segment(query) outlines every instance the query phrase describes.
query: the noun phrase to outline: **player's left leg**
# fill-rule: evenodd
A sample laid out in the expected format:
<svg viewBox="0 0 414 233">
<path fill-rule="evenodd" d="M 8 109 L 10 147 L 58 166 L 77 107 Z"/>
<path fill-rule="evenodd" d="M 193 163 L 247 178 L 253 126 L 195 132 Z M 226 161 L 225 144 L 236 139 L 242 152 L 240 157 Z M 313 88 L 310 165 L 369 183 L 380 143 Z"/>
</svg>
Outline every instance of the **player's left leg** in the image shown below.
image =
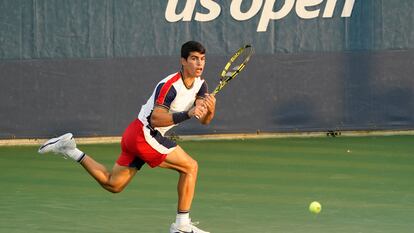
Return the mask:
<svg viewBox="0 0 414 233">
<path fill-rule="evenodd" d="M 172 152 L 168 154 L 164 161 L 159 165 L 159 167 L 171 169 L 175 170 L 180 173 L 179 179 L 177 187 L 178 195 L 178 201 L 176 222 L 173 223 L 170 228 L 170 233 L 190 232 L 199 233 L 209 233 L 196 227 L 194 223 L 192 223 L 190 218 L 189 213 L 194 195 L 195 188 L 197 179 L 198 167 L 198 163 L 190 156 L 179 146 L 177 146 Z"/>
<path fill-rule="evenodd" d="M 178 195 L 178 204 L 177 208 L 178 212 L 185 212 L 190 210 L 194 194 L 197 178 L 198 169 L 198 165 L 196 161 L 191 157 L 178 145 L 174 151 L 167 155 L 166 159 L 158 167 L 173 169 L 179 172 L 179 179 L 177 187 Z"/>
</svg>

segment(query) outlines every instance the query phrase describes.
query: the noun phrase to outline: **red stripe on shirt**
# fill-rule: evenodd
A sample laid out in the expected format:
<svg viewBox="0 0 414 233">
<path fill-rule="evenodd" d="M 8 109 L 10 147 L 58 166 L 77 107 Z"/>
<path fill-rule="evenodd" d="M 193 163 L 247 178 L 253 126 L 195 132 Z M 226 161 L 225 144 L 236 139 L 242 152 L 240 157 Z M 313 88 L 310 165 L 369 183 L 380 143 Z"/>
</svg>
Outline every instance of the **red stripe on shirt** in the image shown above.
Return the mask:
<svg viewBox="0 0 414 233">
<path fill-rule="evenodd" d="M 166 82 L 161 89 L 158 97 L 156 101 L 156 104 L 163 105 L 168 92 L 173 84 L 181 78 L 181 76 L 179 72 L 178 73 Z"/>
</svg>

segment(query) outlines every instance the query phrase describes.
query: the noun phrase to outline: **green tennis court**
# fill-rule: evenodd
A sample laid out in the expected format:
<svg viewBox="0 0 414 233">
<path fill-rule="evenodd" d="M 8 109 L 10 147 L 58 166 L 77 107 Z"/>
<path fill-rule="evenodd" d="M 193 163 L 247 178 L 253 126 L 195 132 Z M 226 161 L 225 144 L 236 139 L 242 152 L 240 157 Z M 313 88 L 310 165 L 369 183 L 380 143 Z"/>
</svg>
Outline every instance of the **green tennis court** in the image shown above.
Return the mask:
<svg viewBox="0 0 414 233">
<path fill-rule="evenodd" d="M 230 140 L 218 141 L 185 141 L 180 143 L 184 149 L 199 161 L 200 171 L 198 185 L 192 211 L 193 221 L 200 221 L 200 227 L 214 233 L 283 232 L 294 233 L 349 232 L 390 233 L 412 232 L 414 215 L 414 136 L 378 136 L 374 137 L 335 137 Z M 78 164 L 53 155 L 40 156 L 36 153 L 37 147 L 24 146 L 20 147 L 0 147 L 1 190 L 0 195 L 0 232 L 15 233 L 73 232 L 82 233 L 120 233 L 167 233 L 175 215 L 177 174 L 170 170 L 143 168 L 123 193 L 117 194 L 106 193 Z M 119 152 L 118 144 L 95 145 L 80 145 L 80 148 L 107 166 L 112 166 Z M 309 202 L 319 200 L 323 209 L 319 215 L 311 214 L 308 210 Z"/>
</svg>

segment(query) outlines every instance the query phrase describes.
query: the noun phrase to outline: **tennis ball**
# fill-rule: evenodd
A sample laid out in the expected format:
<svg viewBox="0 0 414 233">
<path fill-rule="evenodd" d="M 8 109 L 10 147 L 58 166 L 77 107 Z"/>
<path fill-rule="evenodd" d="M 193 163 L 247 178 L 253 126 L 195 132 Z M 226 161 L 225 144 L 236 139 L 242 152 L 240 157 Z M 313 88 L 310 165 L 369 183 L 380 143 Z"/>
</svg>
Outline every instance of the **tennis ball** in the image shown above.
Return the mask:
<svg viewBox="0 0 414 233">
<path fill-rule="evenodd" d="M 310 203 L 309 207 L 309 211 L 312 213 L 317 214 L 319 214 L 322 209 L 322 207 L 320 203 L 316 201 L 312 201 L 314 202 Z"/>
</svg>

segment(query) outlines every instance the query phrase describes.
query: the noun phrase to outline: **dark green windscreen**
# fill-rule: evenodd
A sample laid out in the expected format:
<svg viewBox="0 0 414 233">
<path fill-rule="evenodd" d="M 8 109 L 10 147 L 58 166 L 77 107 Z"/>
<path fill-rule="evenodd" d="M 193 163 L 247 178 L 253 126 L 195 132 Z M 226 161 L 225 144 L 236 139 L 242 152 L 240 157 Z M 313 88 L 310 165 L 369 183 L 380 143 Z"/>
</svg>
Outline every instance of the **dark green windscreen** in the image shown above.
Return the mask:
<svg viewBox="0 0 414 233">
<path fill-rule="evenodd" d="M 318 5 L 304 8 L 310 12 L 318 12 L 316 17 L 308 19 L 301 18 L 296 6 L 305 0 L 242 0 L 238 11 L 245 13 L 256 7 L 259 11 L 244 21 L 236 20 L 231 11 L 232 4 L 239 2 L 235 0 L 207 1 L 212 7 L 197 0 L 189 21 L 168 22 L 166 18 L 167 7 L 169 3 L 177 16 L 184 11 L 187 4 L 191 5 L 191 0 L 181 0 L 175 5 L 173 0 L 153 0 L 149 1 L 125 0 L 1 0 L 0 4 L 0 59 L 74 58 L 102 58 L 177 55 L 177 46 L 190 39 L 203 41 L 211 54 L 227 54 L 239 45 L 246 43 L 254 43 L 258 54 L 310 52 L 330 52 L 334 51 L 408 49 L 413 48 L 414 40 L 414 1 L 398 0 L 324 0 Z M 258 32 L 258 26 L 264 13 L 269 11 L 278 12 L 291 2 L 295 4 L 285 17 L 275 20 L 268 20 L 266 31 Z M 342 17 L 342 12 L 347 2 L 353 2 L 350 17 Z M 197 21 L 197 14 L 211 15 L 210 21 L 205 22 Z M 331 17 L 324 17 L 325 13 L 329 15 L 328 5 L 334 6 Z M 220 9 L 219 15 L 214 18 L 214 7 Z M 269 9 L 269 5 L 274 7 Z"/>
</svg>

